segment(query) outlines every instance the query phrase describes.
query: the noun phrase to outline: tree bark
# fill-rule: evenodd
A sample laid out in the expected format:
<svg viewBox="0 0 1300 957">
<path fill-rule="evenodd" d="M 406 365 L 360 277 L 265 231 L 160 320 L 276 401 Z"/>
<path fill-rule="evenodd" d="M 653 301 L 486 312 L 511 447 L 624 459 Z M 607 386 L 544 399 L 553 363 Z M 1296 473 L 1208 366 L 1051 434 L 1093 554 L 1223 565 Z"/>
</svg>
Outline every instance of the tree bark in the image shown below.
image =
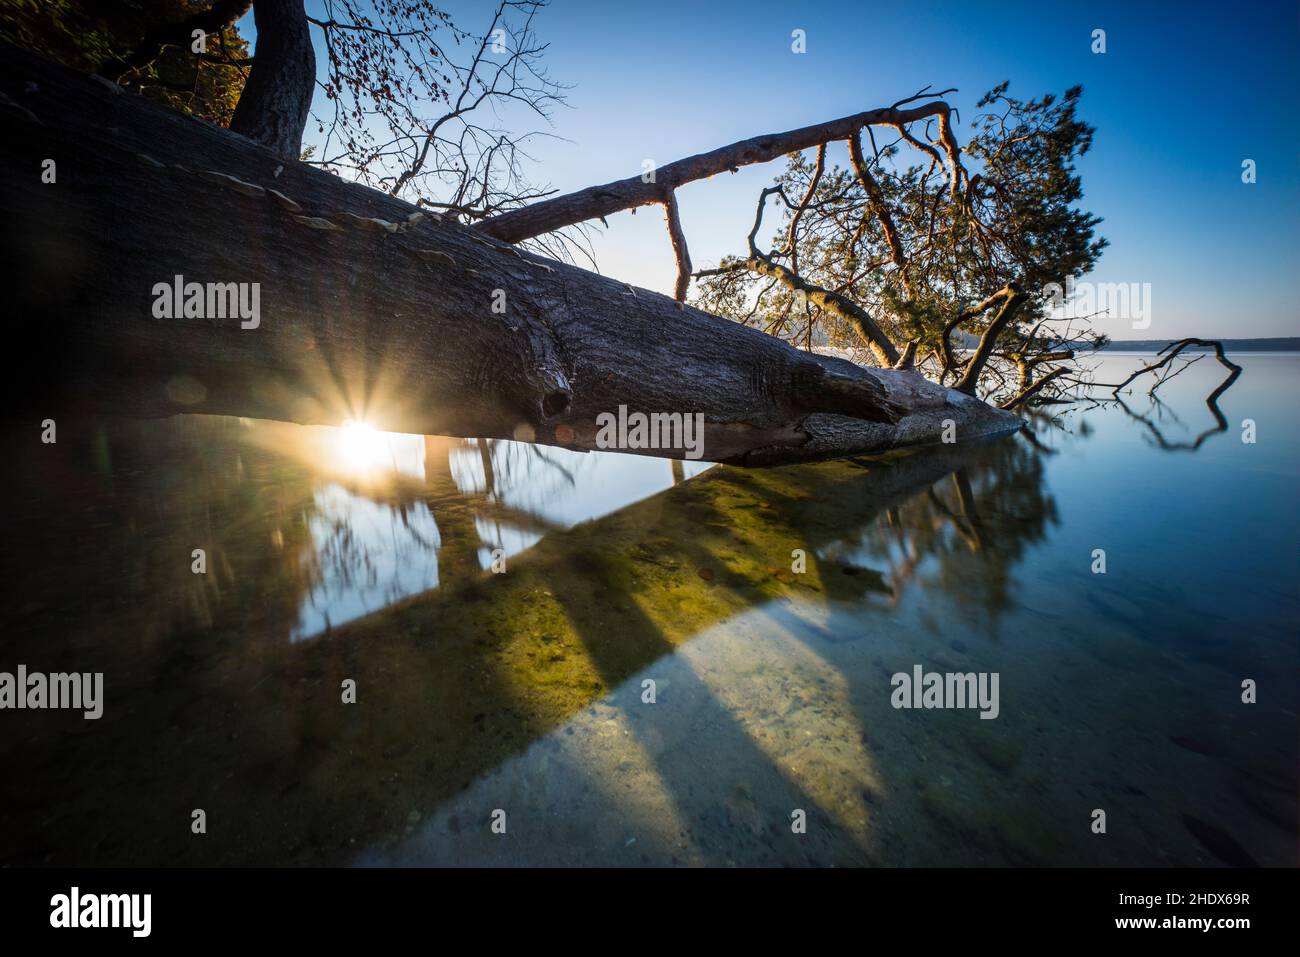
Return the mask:
<svg viewBox="0 0 1300 957">
<path fill-rule="evenodd" d="M 972 356 L 968 359 L 963 373 L 955 387 L 957 391 L 974 396 L 984 368 L 993 351 L 999 336 L 1011 321 L 1028 296 L 1011 284 L 996 294 L 1002 298 L 1001 308 L 984 332 Z M 945 335 L 945 346 L 948 339 Z"/>
<path fill-rule="evenodd" d="M 0 109 L 17 135 L 0 161 L 0 192 L 8 218 L 2 249 L 14 311 L 15 368 L 6 380 L 8 413 L 44 417 L 77 412 L 155 415 L 196 412 L 336 425 L 348 418 L 365 418 L 378 428 L 424 434 L 515 438 L 578 449 L 597 449 L 598 415 L 619 411 L 703 414 L 705 460 L 764 465 L 934 443 L 952 419 L 961 441 L 1016 430 L 1019 419 L 903 370 L 873 369 L 797 351 L 769 335 L 583 270 L 536 257 L 383 194 L 278 155 L 240 136 L 163 108 L 10 47 L 0 45 Z M 178 277 L 187 282 L 260 284 L 260 316 L 256 328 L 243 328 L 239 318 L 155 318 L 156 288 Z M 46 158 L 57 162 L 57 182 L 41 182 Z M 666 457 L 685 457 L 687 449 L 631 450 Z"/>
<path fill-rule="evenodd" d="M 253 65 L 231 121 L 231 129 L 265 146 L 282 159 L 298 160 L 315 84 L 315 60 L 303 0 L 257 0 L 254 9 L 257 38 Z"/>
</svg>

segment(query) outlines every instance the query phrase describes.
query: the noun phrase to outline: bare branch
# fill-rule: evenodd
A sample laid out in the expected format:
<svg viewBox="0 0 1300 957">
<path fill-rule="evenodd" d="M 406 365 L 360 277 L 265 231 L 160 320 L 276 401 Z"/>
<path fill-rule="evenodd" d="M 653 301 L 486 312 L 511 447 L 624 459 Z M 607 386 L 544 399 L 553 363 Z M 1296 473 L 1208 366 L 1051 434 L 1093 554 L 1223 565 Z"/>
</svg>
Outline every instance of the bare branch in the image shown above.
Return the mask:
<svg viewBox="0 0 1300 957">
<path fill-rule="evenodd" d="M 865 127 L 876 125 L 897 126 L 930 117 L 947 118 L 951 108 L 944 101 L 937 101 L 902 111 L 893 107 L 877 109 L 782 133 L 758 136 L 658 167 L 652 180 L 640 175 L 575 192 L 493 217 L 478 225 L 478 229 L 507 242 L 517 242 L 567 225 L 662 201 L 665 192 L 681 185 L 745 166 L 771 161 L 784 155 L 852 136 Z M 955 148 L 946 119 L 941 124 Z M 952 161 L 960 168 L 956 152 L 951 152 Z"/>
<path fill-rule="evenodd" d="M 869 207 L 872 214 L 880 224 L 894 264 L 899 271 L 899 277 L 908 295 L 913 295 L 907 276 L 907 259 L 897 230 L 879 185 L 871 173 L 863 156 L 860 134 L 856 132 L 847 139 L 851 160 L 859 180 L 868 198 Z"/>
<path fill-rule="evenodd" d="M 1046 375 L 1031 383 L 1025 385 L 1019 393 L 1011 399 L 1001 405 L 1001 409 L 1014 410 L 1035 396 L 1046 386 L 1069 372 L 1069 368 L 1064 366 L 1052 370 Z"/>
<path fill-rule="evenodd" d="M 674 294 L 675 298 L 678 302 L 685 302 L 692 271 L 690 256 L 680 217 L 680 213 L 675 192 L 669 192 L 664 202 L 667 220 L 667 225 L 678 267 L 678 271 Z"/>
</svg>

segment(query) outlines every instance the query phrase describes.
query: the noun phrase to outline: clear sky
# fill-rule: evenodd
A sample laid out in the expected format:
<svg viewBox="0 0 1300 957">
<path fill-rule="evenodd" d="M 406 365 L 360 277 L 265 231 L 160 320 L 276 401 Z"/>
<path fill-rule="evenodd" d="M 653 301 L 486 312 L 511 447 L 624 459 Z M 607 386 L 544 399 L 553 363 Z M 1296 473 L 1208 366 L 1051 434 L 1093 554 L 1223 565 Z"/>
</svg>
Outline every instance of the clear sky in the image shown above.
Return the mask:
<svg viewBox="0 0 1300 957">
<path fill-rule="evenodd" d="M 1082 116 L 1097 128 L 1093 149 L 1081 162 L 1085 208 L 1105 219 L 1099 230 L 1112 242 L 1092 278 L 1100 282 L 1150 283 L 1152 325 L 1135 333 L 1127 322 L 1102 320 L 1098 326 L 1116 338 L 1300 336 L 1296 286 L 1300 271 L 1300 145 L 1295 108 L 1300 90 L 1300 6 L 1287 0 L 1223 2 L 800 2 L 555 0 L 536 23 L 539 37 L 551 44 L 544 61 L 554 79 L 571 86 L 568 105 L 553 116 L 555 138 L 535 142 L 533 177 L 566 191 L 640 173 L 645 158 L 660 164 L 761 133 L 775 132 L 889 104 L 928 85 L 960 91 L 947 97 L 969 122 L 980 94 L 1004 79 L 1022 98 L 1083 84 Z M 686 186 L 678 194 L 696 269 L 743 248 L 758 193 L 782 167 L 781 161 Z M 661 211 L 649 207 L 612 217 L 596 246 L 601 271 L 637 285 L 670 292 L 675 269 Z M 458 26 L 477 32 L 491 15 L 489 0 L 445 4 Z M 791 31 L 806 30 L 807 53 L 791 52 Z M 1256 160 L 1257 183 L 1242 184 L 1242 160 Z M 1106 53 L 1092 53 L 1093 29 L 1106 30 Z"/>
</svg>

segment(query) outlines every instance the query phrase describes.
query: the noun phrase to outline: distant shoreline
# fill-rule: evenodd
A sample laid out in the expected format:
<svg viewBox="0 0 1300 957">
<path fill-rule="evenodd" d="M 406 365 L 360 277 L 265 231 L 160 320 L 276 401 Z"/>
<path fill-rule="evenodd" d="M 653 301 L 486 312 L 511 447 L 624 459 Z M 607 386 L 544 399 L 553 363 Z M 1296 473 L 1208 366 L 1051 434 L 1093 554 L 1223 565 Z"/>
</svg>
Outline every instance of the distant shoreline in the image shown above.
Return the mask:
<svg viewBox="0 0 1300 957">
<path fill-rule="evenodd" d="M 1228 353 L 1271 352 L 1283 353 L 1300 352 L 1300 337 L 1265 337 L 1261 338 L 1232 338 L 1219 340 Z M 1157 353 L 1180 339 L 1153 340 L 1112 340 L 1096 351 L 1113 352 Z M 979 341 L 974 337 L 964 334 L 959 330 L 953 337 L 955 343 L 961 350 L 973 349 Z M 1082 353 L 1094 351 L 1090 339 L 1058 344 Z M 1212 347 L 1189 346 L 1183 352 L 1212 352 Z"/>
<path fill-rule="evenodd" d="M 1300 337 L 1274 337 L 1270 338 L 1228 339 L 1219 340 L 1227 352 L 1300 352 Z M 1159 352 L 1178 339 L 1170 340 L 1112 340 L 1099 351 L 1136 352 Z M 1190 346 L 1183 351 L 1210 351 L 1208 347 Z M 1085 347 L 1082 342 L 1075 347 Z"/>
</svg>

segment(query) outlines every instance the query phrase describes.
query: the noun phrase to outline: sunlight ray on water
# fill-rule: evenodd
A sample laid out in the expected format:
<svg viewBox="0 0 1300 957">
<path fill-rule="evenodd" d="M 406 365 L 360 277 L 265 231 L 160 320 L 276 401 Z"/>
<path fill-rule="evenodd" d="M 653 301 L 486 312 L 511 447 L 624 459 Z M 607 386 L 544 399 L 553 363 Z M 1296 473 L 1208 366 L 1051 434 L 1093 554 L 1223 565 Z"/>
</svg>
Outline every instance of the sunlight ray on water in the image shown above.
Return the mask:
<svg viewBox="0 0 1300 957">
<path fill-rule="evenodd" d="M 725 627 L 707 643 L 691 642 L 679 652 L 700 683 L 722 705 L 775 770 L 812 801 L 812 806 L 801 810 L 830 817 L 863 852 L 870 851 L 872 823 L 869 805 L 884 798 L 884 788 L 865 743 L 870 739 L 853 708 L 852 687 L 842 670 L 817 650 L 818 625 L 808 623 L 821 617 L 820 601 L 801 598 L 793 602 L 772 602 L 748 614 L 756 620 L 751 631 Z"/>
</svg>

